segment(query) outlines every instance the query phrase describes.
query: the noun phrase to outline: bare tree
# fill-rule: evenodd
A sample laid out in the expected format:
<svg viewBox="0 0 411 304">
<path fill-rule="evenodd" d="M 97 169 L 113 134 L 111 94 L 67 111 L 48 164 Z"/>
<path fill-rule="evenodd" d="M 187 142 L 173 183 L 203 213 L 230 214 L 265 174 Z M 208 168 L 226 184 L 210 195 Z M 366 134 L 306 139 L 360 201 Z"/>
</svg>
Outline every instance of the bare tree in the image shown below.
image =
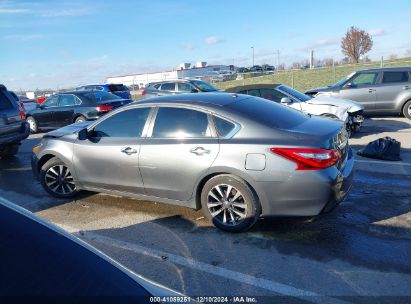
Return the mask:
<svg viewBox="0 0 411 304">
<path fill-rule="evenodd" d="M 365 31 L 352 26 L 346 33 L 344 37 L 343 37 L 341 41 L 341 45 L 342 53 L 351 59 L 352 62 L 358 63 L 361 56 L 370 51 L 373 45 L 372 37 Z"/>
<path fill-rule="evenodd" d="M 276 69 L 277 71 L 281 71 L 285 70 L 285 64 L 280 64 L 278 65 L 277 65 Z"/>
<path fill-rule="evenodd" d="M 334 65 L 334 61 L 333 58 L 325 58 L 323 61 L 325 66 L 328 67 L 330 67 Z"/>
<path fill-rule="evenodd" d="M 388 58 L 390 60 L 394 60 L 398 59 L 398 56 L 397 55 L 393 53 L 394 54 L 390 54 Z"/>
</svg>

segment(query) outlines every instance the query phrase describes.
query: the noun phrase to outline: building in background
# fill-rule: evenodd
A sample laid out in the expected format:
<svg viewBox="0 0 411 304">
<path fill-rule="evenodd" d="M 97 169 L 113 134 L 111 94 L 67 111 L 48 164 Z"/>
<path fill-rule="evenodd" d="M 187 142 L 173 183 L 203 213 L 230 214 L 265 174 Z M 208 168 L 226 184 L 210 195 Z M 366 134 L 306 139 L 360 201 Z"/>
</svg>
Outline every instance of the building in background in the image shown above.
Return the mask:
<svg viewBox="0 0 411 304">
<path fill-rule="evenodd" d="M 144 88 L 148 83 L 168 80 L 190 78 L 194 78 L 201 79 L 210 75 L 214 72 L 229 71 L 234 69 L 234 66 L 222 65 L 207 65 L 207 62 L 198 62 L 193 65 L 190 63 L 184 63 L 180 64 L 178 68 L 174 70 L 170 71 L 156 72 L 136 74 L 116 76 L 107 77 L 106 82 L 109 83 L 121 83 L 134 89 L 138 86 L 138 88 Z"/>
</svg>

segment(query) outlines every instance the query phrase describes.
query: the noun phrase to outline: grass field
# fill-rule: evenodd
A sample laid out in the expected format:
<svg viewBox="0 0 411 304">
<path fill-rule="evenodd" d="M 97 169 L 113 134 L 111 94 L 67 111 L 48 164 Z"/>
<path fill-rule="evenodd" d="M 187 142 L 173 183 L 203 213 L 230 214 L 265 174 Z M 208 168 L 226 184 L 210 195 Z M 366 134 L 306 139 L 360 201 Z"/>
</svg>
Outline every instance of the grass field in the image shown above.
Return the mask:
<svg viewBox="0 0 411 304">
<path fill-rule="evenodd" d="M 294 87 L 296 89 L 302 91 L 312 88 L 323 86 L 330 85 L 338 81 L 338 80 L 356 70 L 376 67 L 380 67 L 380 62 L 371 62 L 366 64 L 346 65 L 334 67 L 313 69 L 287 71 L 277 72 L 271 75 L 267 75 L 239 80 L 217 83 L 213 84 L 220 89 L 226 89 L 231 87 L 252 84 L 275 83 L 279 83 Z M 395 66 L 411 66 L 411 57 L 384 62 L 384 67 Z"/>
</svg>

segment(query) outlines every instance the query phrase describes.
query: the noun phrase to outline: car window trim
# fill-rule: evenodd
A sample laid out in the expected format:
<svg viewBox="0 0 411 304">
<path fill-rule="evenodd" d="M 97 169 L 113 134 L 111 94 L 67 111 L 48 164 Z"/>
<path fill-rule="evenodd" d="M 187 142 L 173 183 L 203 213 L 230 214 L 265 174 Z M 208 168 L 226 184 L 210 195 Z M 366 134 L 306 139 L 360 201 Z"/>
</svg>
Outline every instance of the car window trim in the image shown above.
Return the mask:
<svg viewBox="0 0 411 304">
<path fill-rule="evenodd" d="M 191 106 L 181 105 L 157 105 L 155 111 L 154 111 L 152 120 L 148 129 L 148 130 L 146 138 L 149 139 L 173 140 L 177 140 L 182 141 L 180 140 L 202 139 L 200 140 L 209 139 L 217 139 L 218 135 L 214 125 L 214 123 L 211 117 L 212 113 L 212 112 L 205 109 L 195 107 Z M 207 137 L 188 137 L 184 138 L 170 137 L 153 137 L 152 135 L 157 115 L 160 108 L 181 108 L 196 111 L 201 112 L 207 115 L 208 122 L 208 126 L 210 129 L 211 136 Z"/>
<path fill-rule="evenodd" d="M 124 111 L 138 109 L 147 108 L 151 109 L 150 110 L 148 115 L 140 137 L 121 137 L 124 138 L 131 138 L 142 139 L 147 137 L 147 133 L 149 125 L 150 125 L 154 110 L 155 110 L 155 106 L 149 105 L 142 105 L 144 106 L 139 106 L 114 110 L 104 115 L 103 119 L 98 119 L 87 127 L 87 132 L 92 132 L 96 126 L 113 116 Z M 112 138 L 121 138 L 119 137 L 104 137 L 105 139 Z M 101 137 L 92 137 L 95 138 L 103 138 Z"/>
</svg>

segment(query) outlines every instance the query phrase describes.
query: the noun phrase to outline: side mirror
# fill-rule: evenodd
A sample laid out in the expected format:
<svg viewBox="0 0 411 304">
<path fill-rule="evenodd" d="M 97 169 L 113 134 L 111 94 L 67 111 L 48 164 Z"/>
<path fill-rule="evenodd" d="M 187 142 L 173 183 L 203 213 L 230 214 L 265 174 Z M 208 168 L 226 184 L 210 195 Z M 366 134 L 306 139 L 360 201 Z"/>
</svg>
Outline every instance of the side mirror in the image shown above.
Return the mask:
<svg viewBox="0 0 411 304">
<path fill-rule="evenodd" d="M 344 87 L 345 88 L 351 88 L 355 86 L 350 82 L 349 82 L 345 84 Z"/>
<path fill-rule="evenodd" d="M 197 93 L 200 92 L 196 89 L 193 89 L 192 88 L 191 93 Z"/>
<path fill-rule="evenodd" d="M 90 136 L 89 132 L 88 132 L 87 128 L 85 128 L 81 130 L 78 133 L 78 139 L 80 140 L 84 140 L 89 138 Z"/>
<path fill-rule="evenodd" d="M 284 98 L 281 98 L 280 102 L 282 103 L 280 104 L 286 104 L 288 105 L 293 103 L 293 102 L 290 98 L 286 97 L 282 97 Z"/>
<path fill-rule="evenodd" d="M 43 104 L 39 104 L 38 107 L 39 109 L 43 109 L 46 108 Z"/>
</svg>

